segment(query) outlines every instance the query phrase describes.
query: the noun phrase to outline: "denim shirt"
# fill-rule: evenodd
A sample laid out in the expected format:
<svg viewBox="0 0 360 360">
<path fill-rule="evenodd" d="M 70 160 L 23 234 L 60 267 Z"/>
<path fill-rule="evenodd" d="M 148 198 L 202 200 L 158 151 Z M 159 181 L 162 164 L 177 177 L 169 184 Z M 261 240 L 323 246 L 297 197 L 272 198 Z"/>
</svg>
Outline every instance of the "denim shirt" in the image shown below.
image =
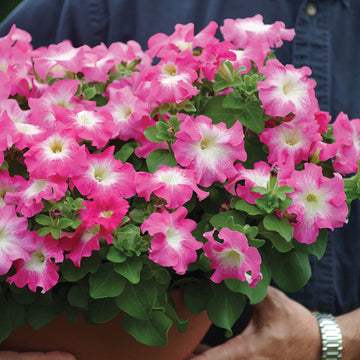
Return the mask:
<svg viewBox="0 0 360 360">
<path fill-rule="evenodd" d="M 147 39 L 156 32 L 171 34 L 176 23 L 195 22 L 195 32 L 201 31 L 212 19 L 222 25 L 224 18 L 237 18 L 253 16 L 258 13 L 263 15 L 265 23 L 272 23 L 279 20 L 284 22 L 287 28 L 295 28 L 296 34 L 294 41 L 285 43 L 283 47 L 276 49 L 276 54 L 282 63 L 293 63 L 295 67 L 308 66 L 313 70 L 312 78 L 317 82 L 316 92 L 321 110 L 328 111 L 332 114 L 334 119 L 341 110 L 347 113 L 350 119 L 360 117 L 360 20 L 360 0 L 315 0 L 309 1 L 279 0 L 183 0 L 179 1 L 159 0 L 35 0 L 26 0 L 0 25 L 0 36 L 5 36 L 13 23 L 32 34 L 34 47 L 56 43 L 70 38 L 75 46 L 86 44 L 93 46 L 102 42 L 108 45 L 116 41 L 137 40 L 145 49 Z M 313 276 L 305 288 L 291 296 L 309 308 L 336 314 L 344 313 L 359 307 L 360 303 L 360 211 L 358 202 L 353 206 L 351 222 L 343 228 L 330 233 L 326 254 L 320 262 L 312 259 Z"/>
</svg>

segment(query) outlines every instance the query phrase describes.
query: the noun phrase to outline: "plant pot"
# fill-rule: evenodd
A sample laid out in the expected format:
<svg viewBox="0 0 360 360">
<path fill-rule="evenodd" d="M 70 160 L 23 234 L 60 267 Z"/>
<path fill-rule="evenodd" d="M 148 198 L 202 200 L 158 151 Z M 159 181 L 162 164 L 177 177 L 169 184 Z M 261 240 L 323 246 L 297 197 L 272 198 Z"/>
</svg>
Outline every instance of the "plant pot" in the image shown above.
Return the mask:
<svg viewBox="0 0 360 360">
<path fill-rule="evenodd" d="M 134 338 L 123 330 L 121 322 L 121 314 L 105 324 L 93 325 L 88 325 L 82 315 L 78 317 L 78 323 L 71 323 L 64 313 L 39 330 L 35 331 L 28 324 L 14 331 L 0 346 L 1 350 L 32 351 L 45 351 L 60 350 L 69 352 L 75 355 L 78 360 L 140 360 L 144 359 L 151 360 L 184 360 L 192 353 L 205 335 L 211 324 L 205 312 L 195 316 L 187 310 L 184 303 L 182 293 L 178 292 L 174 298 L 179 317 L 189 319 L 189 329 L 184 333 L 179 333 L 174 325 L 169 329 L 168 344 L 162 347 L 150 347 L 137 342 Z"/>
</svg>

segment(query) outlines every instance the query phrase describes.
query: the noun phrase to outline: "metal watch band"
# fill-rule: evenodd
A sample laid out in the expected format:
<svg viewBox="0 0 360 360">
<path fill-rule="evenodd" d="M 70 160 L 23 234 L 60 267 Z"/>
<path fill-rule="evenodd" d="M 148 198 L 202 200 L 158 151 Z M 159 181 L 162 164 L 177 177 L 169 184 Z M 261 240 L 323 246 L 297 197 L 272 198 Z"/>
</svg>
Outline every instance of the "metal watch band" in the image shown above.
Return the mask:
<svg viewBox="0 0 360 360">
<path fill-rule="evenodd" d="M 322 342 L 322 360 L 333 359 L 341 359 L 343 346 L 342 345 L 342 337 L 340 329 L 338 324 L 334 316 L 330 314 L 315 312 L 311 313 L 314 315 L 318 322 L 320 330 Z"/>
</svg>

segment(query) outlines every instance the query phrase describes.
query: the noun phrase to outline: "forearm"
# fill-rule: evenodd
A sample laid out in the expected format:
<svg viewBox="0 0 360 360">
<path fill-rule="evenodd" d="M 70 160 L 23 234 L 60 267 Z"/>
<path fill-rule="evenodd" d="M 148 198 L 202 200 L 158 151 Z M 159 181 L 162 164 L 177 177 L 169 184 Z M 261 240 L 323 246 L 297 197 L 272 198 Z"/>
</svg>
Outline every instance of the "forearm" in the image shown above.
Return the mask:
<svg viewBox="0 0 360 360">
<path fill-rule="evenodd" d="M 351 312 L 337 317 L 336 319 L 340 327 L 342 335 L 343 341 L 343 353 L 342 360 L 356 360 L 360 359 L 360 308 Z"/>
</svg>

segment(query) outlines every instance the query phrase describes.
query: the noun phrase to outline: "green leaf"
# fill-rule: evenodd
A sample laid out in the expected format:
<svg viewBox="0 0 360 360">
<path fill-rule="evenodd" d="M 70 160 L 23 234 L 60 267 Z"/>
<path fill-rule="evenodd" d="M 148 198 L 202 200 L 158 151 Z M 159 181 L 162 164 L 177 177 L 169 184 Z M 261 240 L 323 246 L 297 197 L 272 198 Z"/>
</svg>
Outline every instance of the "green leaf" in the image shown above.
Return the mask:
<svg viewBox="0 0 360 360">
<path fill-rule="evenodd" d="M 135 257 L 128 258 L 125 262 L 118 263 L 113 265 L 113 267 L 115 271 L 116 272 L 124 277 L 132 283 L 135 284 L 139 283 L 140 279 L 140 274 L 143 266 L 143 262 L 141 258 L 137 257 L 133 256 Z"/>
<path fill-rule="evenodd" d="M 270 231 L 265 230 L 267 229 L 263 229 L 261 232 L 261 236 L 271 241 L 272 245 L 274 246 L 276 250 L 282 253 L 284 253 L 288 252 L 294 248 L 293 243 L 286 240 L 276 232 Z"/>
<path fill-rule="evenodd" d="M 303 253 L 315 255 L 319 261 L 322 258 L 325 253 L 326 248 L 327 244 L 328 234 L 328 230 L 326 229 L 319 229 L 319 234 L 315 242 L 314 242 L 310 244 L 300 243 L 296 241 L 294 241 L 295 248 L 303 252 Z"/>
<path fill-rule="evenodd" d="M 87 87 L 89 88 L 86 88 L 83 92 L 85 96 L 85 100 L 89 100 L 93 98 L 96 94 L 96 92 L 95 88 L 91 87 Z"/>
<path fill-rule="evenodd" d="M 43 227 L 38 230 L 38 235 L 41 237 L 46 235 L 50 233 L 52 229 L 51 227 Z"/>
<path fill-rule="evenodd" d="M 165 306 L 165 310 L 167 315 L 171 318 L 175 325 L 179 333 L 184 333 L 187 331 L 189 323 L 189 319 L 183 319 L 179 318 L 173 306 L 168 303 Z"/>
<path fill-rule="evenodd" d="M 89 300 L 89 292 L 87 288 L 82 286 L 73 286 L 69 291 L 67 297 L 67 299 L 70 305 L 74 307 L 85 308 L 87 308 Z"/>
<path fill-rule="evenodd" d="M 226 95 L 223 101 L 222 106 L 227 109 L 241 109 L 243 108 L 245 103 L 244 98 L 244 96 L 238 91 L 234 91 Z"/>
<path fill-rule="evenodd" d="M 58 223 L 57 227 L 60 229 L 64 229 L 72 225 L 73 224 L 73 220 L 68 218 L 61 218 Z"/>
<path fill-rule="evenodd" d="M 261 301 L 265 298 L 269 284 L 270 284 L 271 276 L 268 266 L 263 262 L 261 265 L 261 271 L 263 278 L 259 281 L 255 287 L 250 288 L 248 283 L 245 281 L 241 281 L 238 279 L 227 279 L 224 281 L 226 285 L 231 291 L 241 293 L 245 295 L 249 298 L 250 304 L 255 304 Z"/>
<path fill-rule="evenodd" d="M 36 298 L 36 293 L 30 291 L 27 287 L 21 288 L 16 287 L 15 285 L 11 285 L 10 288 L 12 298 L 11 301 L 14 301 L 22 305 L 28 305 L 34 303 Z"/>
<path fill-rule="evenodd" d="M 155 304 L 157 298 L 157 294 L 156 287 L 150 282 L 142 282 L 135 285 L 128 282 L 122 294 L 116 297 L 116 303 L 120 310 L 121 310 L 133 317 L 144 320 L 151 318 L 152 310 Z"/>
<path fill-rule="evenodd" d="M 200 114 L 207 116 L 212 119 L 213 124 L 217 124 L 223 121 L 227 125 L 227 129 L 228 128 L 232 127 L 239 118 L 238 112 L 239 111 L 227 108 L 224 108 L 222 104 L 226 95 L 219 95 L 208 99 L 206 105 L 201 110 Z"/>
<path fill-rule="evenodd" d="M 172 324 L 172 320 L 160 311 L 156 311 L 154 310 L 152 314 L 151 320 L 142 320 L 134 318 L 125 313 L 122 318 L 122 322 L 124 330 L 130 334 L 138 341 L 146 345 L 151 346 L 164 346 L 168 343 L 167 338 L 168 332 Z"/>
<path fill-rule="evenodd" d="M 9 316 L 8 311 L 4 311 L 4 309 L 7 309 L 7 303 L 4 299 L 0 299 L 0 308 L 3 309 L 0 313 L 0 343 L 7 338 L 10 334 L 12 330 L 11 322 Z"/>
<path fill-rule="evenodd" d="M 9 169 L 9 165 L 7 161 L 3 161 L 3 162 L 0 167 L 0 170 L 4 170 L 8 171 Z"/>
<path fill-rule="evenodd" d="M 14 301 L 9 301 L 8 304 L 8 309 L 13 329 L 19 328 L 25 324 L 26 324 L 27 320 L 26 315 L 26 311 L 24 306 Z"/>
<path fill-rule="evenodd" d="M 274 249 L 268 249 L 266 256 L 271 269 L 272 278 L 279 287 L 281 289 L 286 292 L 295 292 L 305 286 L 311 276 L 311 268 L 308 255 L 298 251 L 295 251 L 287 253 L 279 253 Z"/>
<path fill-rule="evenodd" d="M 234 224 L 237 224 L 242 226 L 246 224 L 245 218 L 243 214 L 241 212 L 233 210 L 229 210 L 215 215 L 211 217 L 210 222 L 218 231 L 222 228 L 227 227 L 227 223 L 230 218 L 232 218 Z"/>
<path fill-rule="evenodd" d="M 150 172 L 150 173 L 154 173 L 159 167 L 159 165 L 165 165 L 169 167 L 173 167 L 177 165 L 177 162 L 174 156 L 174 154 L 167 150 L 163 149 L 156 149 L 150 153 L 146 159 L 146 163 Z"/>
<path fill-rule="evenodd" d="M 47 226 L 51 225 L 51 220 L 49 216 L 42 214 L 40 214 L 35 217 L 35 220 L 38 224 Z"/>
<path fill-rule="evenodd" d="M 118 315 L 120 311 L 115 302 L 114 298 L 104 298 L 102 299 L 92 300 L 89 304 L 88 310 L 87 314 L 89 314 L 91 322 L 98 324 L 106 323 Z"/>
<path fill-rule="evenodd" d="M 112 245 L 109 250 L 106 256 L 107 260 L 108 260 L 114 263 L 120 263 L 124 262 L 127 258 L 124 254 L 114 247 Z"/>
<path fill-rule="evenodd" d="M 263 222 L 264 228 L 270 231 L 274 231 L 281 235 L 287 242 L 290 242 L 293 236 L 294 227 L 293 229 L 293 227 L 288 220 L 284 217 L 282 219 L 277 216 L 277 215 L 272 214 L 264 217 Z"/>
<path fill-rule="evenodd" d="M 122 163 L 125 163 L 130 157 L 134 152 L 136 148 L 140 146 L 140 144 L 136 142 L 128 142 L 130 143 L 126 143 L 114 154 L 114 158 L 118 160 L 122 161 Z"/>
<path fill-rule="evenodd" d="M 61 229 L 55 228 L 51 228 L 51 231 L 50 231 L 53 238 L 55 239 L 59 239 L 61 236 Z"/>
<path fill-rule="evenodd" d="M 259 135 L 264 129 L 265 125 L 264 116 L 264 111 L 262 108 L 262 103 L 259 101 L 248 101 L 241 110 L 240 117 L 240 121 L 242 125 L 248 128 Z"/>
<path fill-rule="evenodd" d="M 213 294 L 209 301 L 207 308 L 207 312 L 210 320 L 217 326 L 228 330 L 228 333 L 232 334 L 232 327 L 240 316 L 244 308 L 245 304 L 245 298 L 242 294 L 238 293 L 231 292 L 224 284 L 213 285 Z"/>
<path fill-rule="evenodd" d="M 101 264 L 97 272 L 90 275 L 89 280 L 90 289 L 89 290 L 90 295 L 93 299 L 97 299 L 109 297 L 115 297 L 119 295 L 123 292 L 125 288 L 126 280 L 120 275 L 115 272 L 113 268 L 113 264 L 109 263 Z"/>
<path fill-rule="evenodd" d="M 243 211 L 249 214 L 250 215 L 260 215 L 264 214 L 264 210 L 255 205 L 249 203 L 243 199 L 239 198 L 233 198 L 231 202 L 231 207 L 235 208 L 237 210 Z"/>
<path fill-rule="evenodd" d="M 34 330 L 38 330 L 50 322 L 59 315 L 63 310 L 61 306 L 57 306 L 54 304 L 45 306 L 39 305 L 34 305 L 28 308 L 27 317 L 28 322 Z"/>
<path fill-rule="evenodd" d="M 211 297 L 212 292 L 211 288 L 206 285 L 207 284 L 203 283 L 195 283 L 187 284 L 184 289 L 185 293 L 184 298 L 185 304 L 191 313 L 195 314 L 199 314 L 206 310 L 208 302 Z"/>
<path fill-rule="evenodd" d="M 262 198 L 256 198 L 255 201 L 256 205 L 262 210 L 269 214 L 273 212 L 274 210 L 278 208 L 280 204 L 279 201 L 278 197 L 274 195 L 267 194 Z"/>
<path fill-rule="evenodd" d="M 157 127 L 158 126 L 148 126 L 144 131 L 144 136 L 150 141 L 154 143 L 159 143 L 164 141 L 164 139 L 161 139 L 159 136 L 159 131 Z"/>
<path fill-rule="evenodd" d="M 92 256 L 87 258 L 82 258 L 80 267 L 76 267 L 71 260 L 67 259 L 60 265 L 60 269 L 63 276 L 65 280 L 71 282 L 75 282 L 85 277 L 89 272 L 92 273 L 96 272 L 100 265 L 101 259 L 97 253 L 93 252 Z"/>
</svg>

